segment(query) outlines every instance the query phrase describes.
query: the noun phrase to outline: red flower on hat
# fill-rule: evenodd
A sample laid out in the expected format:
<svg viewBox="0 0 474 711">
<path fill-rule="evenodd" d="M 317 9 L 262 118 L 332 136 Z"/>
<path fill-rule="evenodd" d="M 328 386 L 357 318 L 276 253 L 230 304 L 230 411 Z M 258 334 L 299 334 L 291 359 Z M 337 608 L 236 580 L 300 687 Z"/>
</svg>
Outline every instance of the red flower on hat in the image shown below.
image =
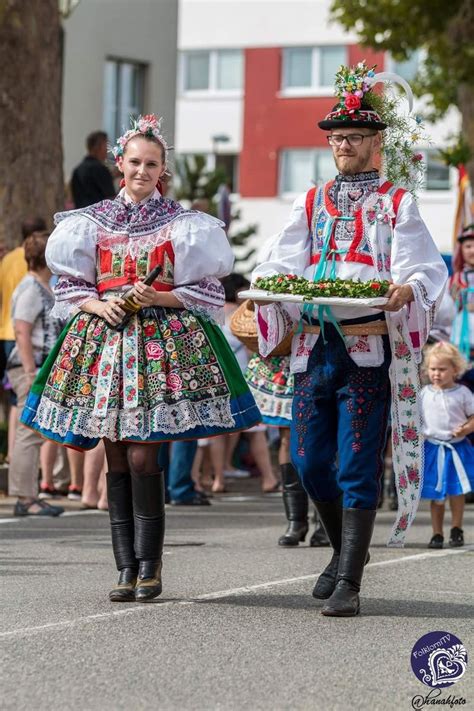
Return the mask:
<svg viewBox="0 0 474 711">
<path fill-rule="evenodd" d="M 361 106 L 361 99 L 353 94 L 348 94 L 345 98 L 344 102 L 345 106 L 348 110 L 355 110 L 360 108 Z"/>
</svg>

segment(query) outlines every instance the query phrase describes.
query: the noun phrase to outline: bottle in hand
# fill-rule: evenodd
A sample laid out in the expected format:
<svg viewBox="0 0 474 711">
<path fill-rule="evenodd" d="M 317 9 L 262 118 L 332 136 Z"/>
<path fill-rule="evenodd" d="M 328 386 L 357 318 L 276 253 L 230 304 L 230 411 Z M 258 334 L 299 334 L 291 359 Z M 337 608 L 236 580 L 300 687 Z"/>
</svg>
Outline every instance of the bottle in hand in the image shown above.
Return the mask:
<svg viewBox="0 0 474 711">
<path fill-rule="evenodd" d="M 122 297 L 124 303 L 119 307 L 126 312 L 120 323 L 115 326 L 115 330 L 119 331 L 123 331 L 134 314 L 140 310 L 141 306 L 135 302 L 133 297 L 134 291 L 133 287 L 125 293 Z M 148 286 L 152 284 L 162 271 L 162 267 L 159 265 L 152 269 L 142 282 Z"/>
</svg>

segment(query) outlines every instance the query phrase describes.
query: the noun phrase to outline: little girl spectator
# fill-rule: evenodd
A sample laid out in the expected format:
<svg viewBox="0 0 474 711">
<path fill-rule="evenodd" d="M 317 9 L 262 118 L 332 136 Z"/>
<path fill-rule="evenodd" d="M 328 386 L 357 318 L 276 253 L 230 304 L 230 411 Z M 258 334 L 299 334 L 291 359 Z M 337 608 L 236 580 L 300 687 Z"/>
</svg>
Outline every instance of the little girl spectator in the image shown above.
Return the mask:
<svg viewBox="0 0 474 711">
<path fill-rule="evenodd" d="M 446 497 L 449 497 L 452 520 L 452 524 L 449 545 L 455 547 L 464 545 L 464 538 L 462 529 L 465 495 L 474 488 L 474 449 L 467 436 L 474 431 L 474 396 L 467 387 L 456 382 L 468 365 L 456 347 L 450 343 L 439 342 L 426 350 L 425 361 L 430 383 L 421 390 L 421 408 L 425 441 L 425 468 L 424 481 L 421 498 L 431 499 L 431 514 L 433 534 L 428 547 L 434 549 L 443 548 L 443 524 Z"/>
</svg>

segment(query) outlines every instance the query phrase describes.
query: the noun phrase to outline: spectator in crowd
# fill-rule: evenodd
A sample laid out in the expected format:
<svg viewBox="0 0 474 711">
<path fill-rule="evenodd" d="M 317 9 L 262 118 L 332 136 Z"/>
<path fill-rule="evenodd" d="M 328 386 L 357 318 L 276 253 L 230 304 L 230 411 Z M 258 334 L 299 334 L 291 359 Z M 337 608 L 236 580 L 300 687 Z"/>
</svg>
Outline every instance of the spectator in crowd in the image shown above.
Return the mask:
<svg viewBox="0 0 474 711">
<path fill-rule="evenodd" d="M 470 363 L 469 368 L 463 376 L 463 381 L 474 393 L 474 223 L 464 228 L 458 239 L 458 245 L 453 259 L 454 273 L 450 283 L 451 294 L 456 304 L 457 313 L 452 328 L 451 340 L 459 349 L 464 358 Z"/>
<path fill-rule="evenodd" d="M 88 135 L 86 140 L 87 154 L 82 161 L 74 170 L 72 174 L 71 185 L 72 196 L 76 208 L 83 208 L 102 200 L 114 198 L 116 193 L 111 173 L 104 163 L 107 156 L 107 134 L 102 131 L 96 131 Z"/>
<path fill-rule="evenodd" d="M 0 382 L 3 378 L 6 362 L 15 344 L 15 337 L 13 323 L 11 316 L 11 308 L 12 294 L 27 272 L 28 267 L 25 259 L 24 248 L 25 240 L 34 232 L 46 230 L 46 221 L 40 217 L 32 217 L 25 220 L 21 226 L 22 243 L 5 255 L 0 263 L 0 363 L 1 367 L 0 376 Z M 11 456 L 15 435 L 15 431 L 18 414 L 16 397 L 14 392 L 10 390 L 10 409 L 8 427 L 8 460 Z"/>
<path fill-rule="evenodd" d="M 421 410 L 423 422 L 424 448 L 424 479 L 421 497 L 431 500 L 431 514 L 433 535 L 428 545 L 429 549 L 441 549 L 444 543 L 443 526 L 446 499 L 449 498 L 452 520 L 449 544 L 452 548 L 464 545 L 464 538 L 462 526 L 465 500 L 465 495 L 474 489 L 474 446 L 469 442 L 468 435 L 474 431 L 474 394 L 465 386 L 456 382 L 467 368 L 467 363 L 455 346 L 449 343 L 440 341 L 427 349 L 425 356 L 425 363 L 430 383 L 421 390 Z M 408 477 L 413 473 L 408 469 Z"/>
<path fill-rule="evenodd" d="M 33 232 L 24 241 L 24 255 L 27 265 L 28 272 L 20 282 L 12 295 L 12 317 L 16 342 L 7 361 L 7 374 L 18 399 L 18 407 L 22 409 L 38 368 L 43 364 L 54 345 L 59 334 L 59 323 L 49 315 L 55 302 L 49 282 L 51 273 L 45 262 L 45 252 L 48 236 L 47 232 Z M 56 516 L 64 512 L 61 507 L 49 505 L 46 501 L 38 499 L 38 468 L 42 441 L 35 432 L 20 424 L 16 428 L 15 441 L 9 468 L 9 494 L 18 498 L 14 508 L 14 516 Z M 45 460 L 50 463 L 51 469 L 55 458 L 50 451 Z M 52 471 L 45 475 L 52 481 Z"/>
</svg>

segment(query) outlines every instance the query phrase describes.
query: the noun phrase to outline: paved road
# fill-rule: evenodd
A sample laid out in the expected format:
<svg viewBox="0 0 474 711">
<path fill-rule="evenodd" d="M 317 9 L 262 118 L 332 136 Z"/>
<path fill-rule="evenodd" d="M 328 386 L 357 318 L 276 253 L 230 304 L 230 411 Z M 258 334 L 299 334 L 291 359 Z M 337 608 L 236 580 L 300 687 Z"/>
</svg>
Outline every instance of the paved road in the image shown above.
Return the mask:
<svg viewBox="0 0 474 711">
<path fill-rule="evenodd" d="M 0 527 L 1 599 L 0 626 L 0 706 L 2 710 L 46 709 L 95 710 L 269 710 L 410 709 L 412 696 L 429 691 L 412 674 L 409 655 L 416 640 L 428 631 L 443 630 L 459 636 L 474 659 L 473 587 L 473 549 L 428 552 L 425 545 L 430 535 L 428 511 L 422 511 L 405 550 L 392 550 L 383 546 L 394 514 L 383 511 L 378 518 L 371 563 L 367 566 L 361 616 L 350 620 L 321 617 L 318 603 L 310 595 L 315 574 L 325 566 L 328 549 L 280 549 L 274 544 L 282 529 L 280 498 L 276 495 L 264 497 L 223 497 L 209 509 L 168 509 L 163 595 L 155 604 L 110 605 L 106 591 L 115 578 L 110 548 L 107 514 L 73 512 L 55 520 L 2 520 Z M 448 691 L 467 700 L 464 709 L 474 709 L 474 664 L 462 680 Z M 467 508 L 466 530 L 474 540 L 474 506 Z"/>
</svg>

